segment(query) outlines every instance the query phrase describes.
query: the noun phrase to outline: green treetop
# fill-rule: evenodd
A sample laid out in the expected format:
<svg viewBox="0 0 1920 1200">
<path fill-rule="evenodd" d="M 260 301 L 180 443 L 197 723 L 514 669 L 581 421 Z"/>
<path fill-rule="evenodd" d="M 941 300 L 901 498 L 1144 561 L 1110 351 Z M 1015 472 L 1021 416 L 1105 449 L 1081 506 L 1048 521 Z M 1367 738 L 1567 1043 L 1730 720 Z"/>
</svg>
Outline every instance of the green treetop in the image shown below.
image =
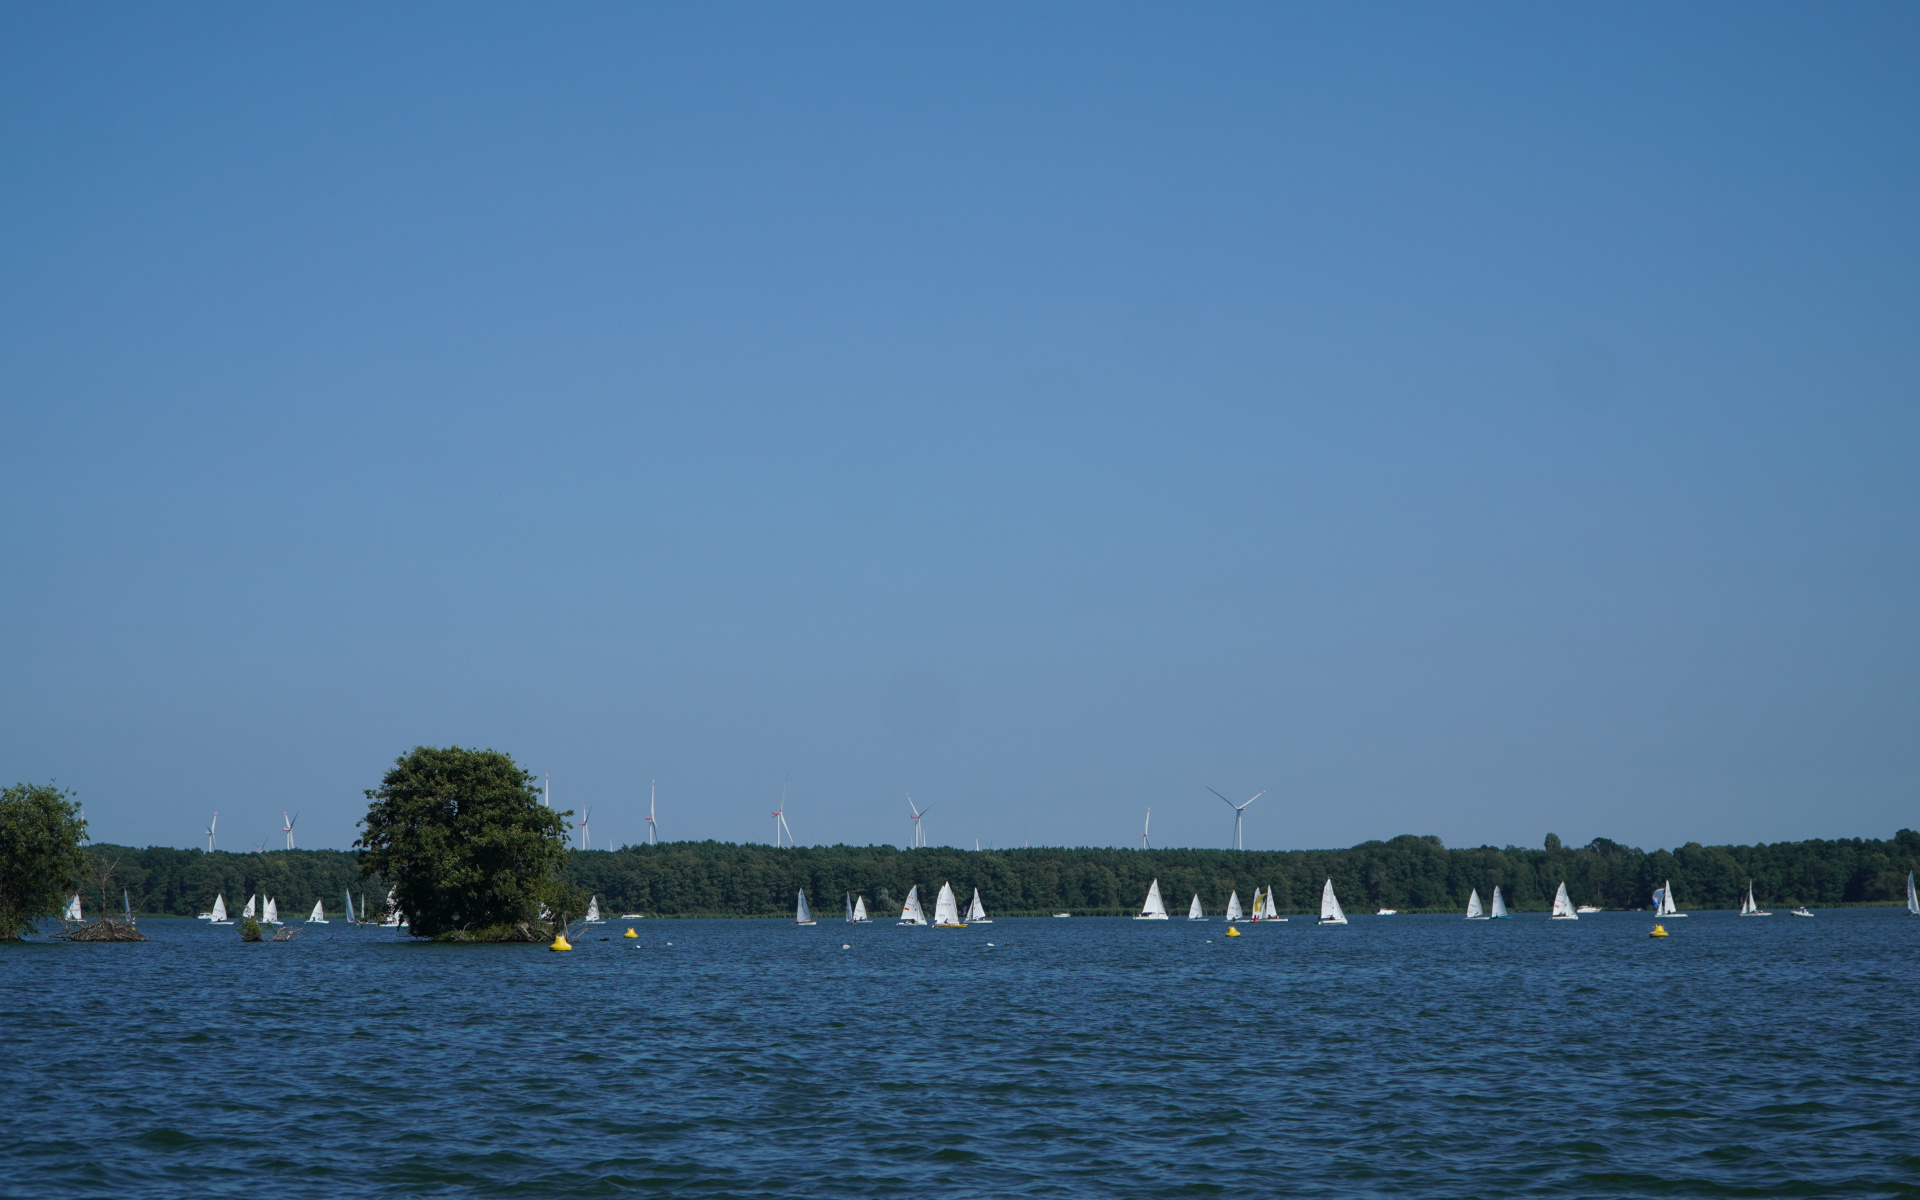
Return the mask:
<svg viewBox="0 0 1920 1200">
<path fill-rule="evenodd" d="M 357 846 L 363 848 L 362 873 L 389 879 L 395 890 L 395 905 L 406 914 L 414 936 L 486 935 L 535 918 L 540 907 L 562 898 L 561 874 L 567 858 L 565 814 L 542 806 L 534 778 L 505 754 L 490 750 L 416 747 L 386 774 L 380 787 L 366 792 L 370 805 Z"/>
<path fill-rule="evenodd" d="M 35 920 L 60 913 L 67 890 L 77 886 L 88 864 L 81 847 L 86 827 L 70 792 L 50 785 L 20 784 L 0 790 L 0 940 L 16 940 Z"/>
</svg>

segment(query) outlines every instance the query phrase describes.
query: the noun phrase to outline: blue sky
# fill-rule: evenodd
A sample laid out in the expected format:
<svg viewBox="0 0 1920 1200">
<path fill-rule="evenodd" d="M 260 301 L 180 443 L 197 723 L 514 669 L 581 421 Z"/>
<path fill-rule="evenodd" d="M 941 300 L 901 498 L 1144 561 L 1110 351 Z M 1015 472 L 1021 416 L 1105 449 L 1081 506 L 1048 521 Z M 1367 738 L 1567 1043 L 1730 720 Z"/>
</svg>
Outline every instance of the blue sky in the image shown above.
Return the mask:
<svg viewBox="0 0 1920 1200">
<path fill-rule="evenodd" d="M 1920 17 L 1910 5 L 425 6 L 15 6 L 0 12 L 0 679 L 0 776 L 75 786 L 101 839 L 191 846 L 217 808 L 224 848 L 251 848 L 298 810 L 302 845 L 345 846 L 383 769 L 415 743 L 495 746 L 553 779 L 558 801 L 593 808 L 596 842 L 638 840 L 651 778 L 668 836 L 766 840 L 784 776 L 801 841 L 904 842 L 909 791 L 941 844 L 1135 844 L 1148 805 L 1159 844 L 1223 845 L 1232 816 L 1205 788 L 1247 796 L 1250 847 L 1333 846 L 1413 831 L 1463 845 L 1606 837 L 1642 845 L 1880 835 L 1918 823 L 1915 449 Z"/>
</svg>

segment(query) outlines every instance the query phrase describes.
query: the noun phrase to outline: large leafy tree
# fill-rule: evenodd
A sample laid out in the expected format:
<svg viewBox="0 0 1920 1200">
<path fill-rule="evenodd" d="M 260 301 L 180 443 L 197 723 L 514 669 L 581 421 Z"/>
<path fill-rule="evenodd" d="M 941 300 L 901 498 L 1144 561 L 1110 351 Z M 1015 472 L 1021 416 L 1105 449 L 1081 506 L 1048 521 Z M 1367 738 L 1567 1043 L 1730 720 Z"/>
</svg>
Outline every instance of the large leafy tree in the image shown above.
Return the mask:
<svg viewBox="0 0 1920 1200">
<path fill-rule="evenodd" d="M 35 920 L 60 913 L 68 889 L 77 886 L 88 865 L 82 846 L 86 825 L 70 792 L 51 785 L 20 784 L 0 790 L 0 940 L 16 940 Z"/>
<path fill-rule="evenodd" d="M 362 824 L 362 872 L 389 880 L 414 936 L 485 935 L 535 918 L 541 905 L 560 898 L 567 855 L 565 814 L 542 806 L 534 778 L 505 754 L 490 750 L 419 747 L 397 760 L 378 788 L 365 792 L 371 804 Z"/>
</svg>

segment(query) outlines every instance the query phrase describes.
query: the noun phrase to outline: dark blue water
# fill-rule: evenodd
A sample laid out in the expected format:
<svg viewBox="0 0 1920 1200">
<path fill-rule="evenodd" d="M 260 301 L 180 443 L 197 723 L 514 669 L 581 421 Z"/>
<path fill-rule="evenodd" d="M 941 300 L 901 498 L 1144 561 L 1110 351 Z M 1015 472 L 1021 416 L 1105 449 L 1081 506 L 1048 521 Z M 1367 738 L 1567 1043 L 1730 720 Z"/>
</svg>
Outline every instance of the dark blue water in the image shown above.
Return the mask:
<svg viewBox="0 0 1920 1200">
<path fill-rule="evenodd" d="M 1573 922 L 1358 916 L 1348 928 L 1264 924 L 1229 942 L 1219 923 L 1014 919 L 958 931 L 734 921 L 666 921 L 596 927 L 570 955 L 533 947 L 419 946 L 384 930 L 310 926 L 288 944 L 243 945 L 231 927 L 149 918 L 147 944 L 0 946 L 0 1194 L 10 1197 L 101 1196 L 1128 1196 L 1884 1196 L 1920 1194 L 1920 920 L 1897 910 L 1851 910 L 1805 919 L 1696 913 L 1653 942 L 1645 914 L 1601 914 Z"/>
</svg>

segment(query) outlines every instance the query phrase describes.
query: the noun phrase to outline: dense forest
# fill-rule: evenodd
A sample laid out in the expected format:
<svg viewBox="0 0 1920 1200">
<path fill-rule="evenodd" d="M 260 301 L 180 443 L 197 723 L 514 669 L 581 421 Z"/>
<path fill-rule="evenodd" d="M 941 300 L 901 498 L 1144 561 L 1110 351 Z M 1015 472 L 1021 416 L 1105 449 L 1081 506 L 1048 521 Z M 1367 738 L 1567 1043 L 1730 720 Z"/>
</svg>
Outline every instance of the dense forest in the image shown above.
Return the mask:
<svg viewBox="0 0 1920 1200">
<path fill-rule="evenodd" d="M 1683 908 L 1735 908 L 1750 878 L 1764 905 L 1891 903 L 1903 900 L 1906 872 L 1920 868 L 1920 833 L 1902 829 L 1892 840 L 1848 839 L 1738 846 L 1687 846 L 1647 852 L 1602 839 L 1569 848 L 1550 834 L 1544 848 L 1445 848 L 1438 838 L 1407 835 L 1339 850 L 1265 851 L 1036 848 L 999 851 L 832 846 L 778 849 L 764 845 L 692 841 L 570 854 L 569 881 L 599 897 L 603 910 L 662 916 L 772 916 L 789 914 L 801 888 L 824 917 L 837 914 L 846 893 L 863 894 L 876 916 L 892 916 L 915 883 L 926 897 L 949 880 L 964 901 L 976 886 L 993 915 L 1093 914 L 1132 912 L 1155 877 L 1176 916 L 1196 893 L 1210 914 L 1220 913 L 1231 891 L 1248 904 L 1255 888 L 1271 886 L 1282 912 L 1317 912 L 1322 882 L 1331 878 L 1350 913 L 1388 906 L 1405 912 L 1462 910 L 1471 888 L 1487 899 L 1497 884 L 1517 910 L 1545 910 L 1563 879 L 1575 902 L 1613 909 L 1646 907 L 1652 890 L 1670 879 Z M 239 853 L 97 845 L 88 850 L 111 881 L 90 887 L 89 907 L 104 894 L 116 910 L 124 887 L 137 912 L 190 915 L 207 909 L 218 891 L 234 906 L 255 892 L 277 897 L 283 916 L 300 916 L 318 899 L 335 914 L 348 887 L 378 903 L 387 890 L 380 880 L 361 880 L 356 853 L 324 850 Z"/>
</svg>

